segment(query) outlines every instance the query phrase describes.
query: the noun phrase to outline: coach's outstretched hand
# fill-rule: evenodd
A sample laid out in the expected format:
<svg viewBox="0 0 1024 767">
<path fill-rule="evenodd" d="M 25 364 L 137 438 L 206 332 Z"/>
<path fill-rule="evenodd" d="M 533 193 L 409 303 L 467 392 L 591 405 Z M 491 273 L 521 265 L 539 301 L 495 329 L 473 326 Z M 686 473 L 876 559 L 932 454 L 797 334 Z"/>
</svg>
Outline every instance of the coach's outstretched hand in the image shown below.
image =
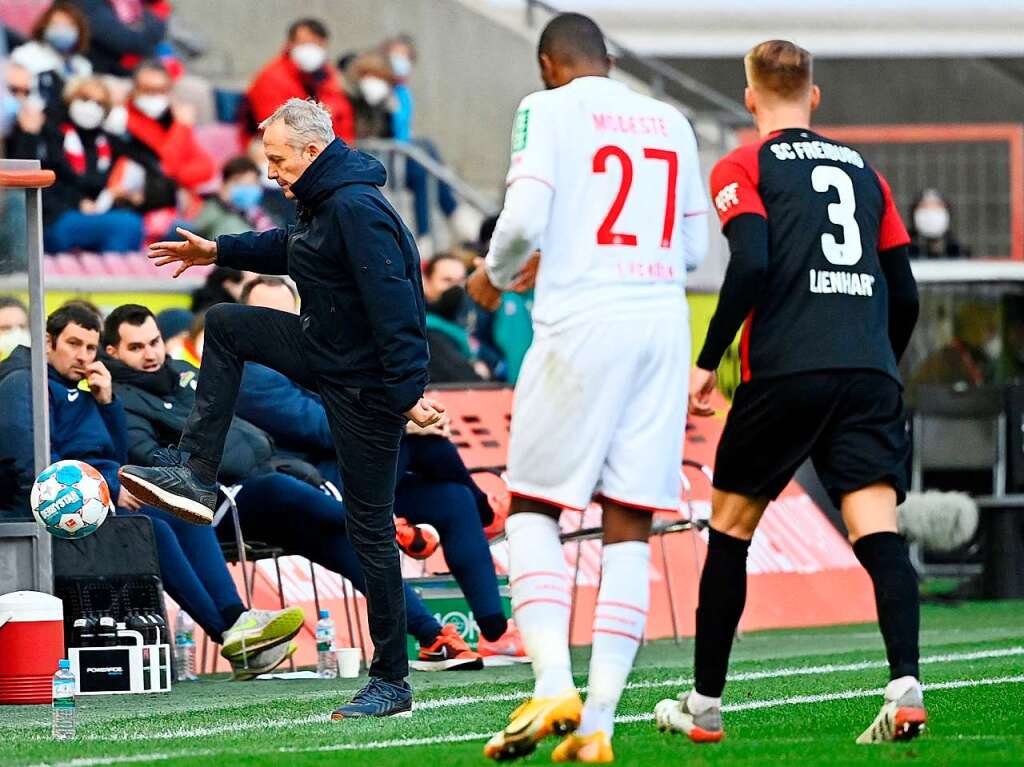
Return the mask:
<svg viewBox="0 0 1024 767">
<path fill-rule="evenodd" d="M 689 395 L 689 411 L 691 415 L 705 417 L 714 415 L 715 410 L 711 402 L 711 397 L 717 385 L 717 372 L 705 370 L 699 367 L 694 367 L 691 373 Z"/>
<path fill-rule="evenodd" d="M 149 246 L 148 258 L 155 260 L 157 267 L 176 262 L 181 263 L 172 277 L 177 278 L 190 267 L 213 264 L 216 260 L 217 248 L 216 242 L 201 237 L 181 227 L 177 227 L 176 232 L 186 239 L 179 241 L 166 241 L 154 243 Z"/>
<path fill-rule="evenodd" d="M 404 414 L 408 419 L 412 421 L 420 427 L 427 427 L 438 422 L 441 418 L 446 409 L 441 404 L 426 398 L 421 398 L 415 406 Z"/>
</svg>

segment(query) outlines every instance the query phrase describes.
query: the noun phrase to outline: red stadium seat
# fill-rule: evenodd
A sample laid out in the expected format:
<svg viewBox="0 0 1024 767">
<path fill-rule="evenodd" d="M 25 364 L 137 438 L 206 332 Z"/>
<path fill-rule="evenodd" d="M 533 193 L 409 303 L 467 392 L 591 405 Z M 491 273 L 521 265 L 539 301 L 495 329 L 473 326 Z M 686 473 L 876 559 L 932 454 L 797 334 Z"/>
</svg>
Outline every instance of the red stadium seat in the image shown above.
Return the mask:
<svg viewBox="0 0 1024 767">
<path fill-rule="evenodd" d="M 212 157 L 217 168 L 222 167 L 225 162 L 243 153 L 243 149 L 240 145 L 237 125 L 230 123 L 208 123 L 194 127 L 194 133 L 196 140 L 203 149 Z"/>
</svg>

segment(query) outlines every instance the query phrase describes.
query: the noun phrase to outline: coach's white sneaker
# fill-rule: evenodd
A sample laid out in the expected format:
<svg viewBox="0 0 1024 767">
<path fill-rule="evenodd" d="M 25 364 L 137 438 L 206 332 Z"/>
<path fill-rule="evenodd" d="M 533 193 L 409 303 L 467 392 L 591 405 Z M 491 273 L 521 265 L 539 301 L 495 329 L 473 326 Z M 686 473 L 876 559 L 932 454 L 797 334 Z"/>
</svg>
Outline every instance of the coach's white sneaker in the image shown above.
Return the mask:
<svg viewBox="0 0 1024 767">
<path fill-rule="evenodd" d="M 724 732 L 720 707 L 712 706 L 698 713 L 691 711 L 689 693 L 681 693 L 677 699 L 664 699 L 657 704 L 655 710 L 655 722 L 658 729 L 663 732 L 680 733 L 687 735 L 694 743 L 715 743 L 721 741 L 724 736 Z"/>
<path fill-rule="evenodd" d="M 884 692 L 885 701 L 880 712 L 874 721 L 855 741 L 859 744 L 868 744 L 895 741 L 911 740 L 923 732 L 926 725 L 927 715 L 923 702 L 923 694 L 920 682 L 914 677 L 906 676 L 890 681 Z"/>
</svg>

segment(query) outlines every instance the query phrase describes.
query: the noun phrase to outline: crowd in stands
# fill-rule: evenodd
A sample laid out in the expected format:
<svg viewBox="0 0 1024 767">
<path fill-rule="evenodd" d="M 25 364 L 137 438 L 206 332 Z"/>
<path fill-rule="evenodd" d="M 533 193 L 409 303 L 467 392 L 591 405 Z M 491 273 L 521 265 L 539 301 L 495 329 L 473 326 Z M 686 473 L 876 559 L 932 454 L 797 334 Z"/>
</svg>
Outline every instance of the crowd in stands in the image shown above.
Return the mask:
<svg viewBox="0 0 1024 767">
<path fill-rule="evenodd" d="M 141 513 L 152 520 L 164 588 L 216 642 L 225 641 L 242 608 L 220 547 L 235 543 L 231 523 L 210 527 L 191 525 L 135 499 L 119 483 L 117 471 L 125 463 L 157 464 L 178 440 L 194 401 L 202 352 L 202 332 L 191 312 L 175 308 L 156 315 L 141 304 L 125 304 L 104 315 L 86 300 L 70 300 L 49 315 L 46 328 L 52 459 L 86 460 L 104 475 L 119 513 Z M 236 416 L 226 441 L 219 481 L 234 487 L 244 537 L 282 548 L 344 576 L 360 591 L 363 587 L 362 568 L 347 536 L 344 497 L 325 412 L 318 396 L 266 367 L 246 363 Z M 452 441 L 449 421 L 423 429 L 410 424 L 402 444 L 395 507 L 397 545 L 419 559 L 440 543 L 447 566 L 473 611 L 485 644 L 522 654 L 502 606 L 488 539 L 502 528 L 492 499 L 475 484 Z M 6 357 L 0 364 L 0 487 L 0 519 L 26 517 L 32 479 L 33 432 L 27 311 L 15 297 L 0 297 L 0 333 Z M 406 588 L 408 630 L 422 648 L 417 662 L 420 669 L 482 668 L 481 654 L 471 651 L 452 626 L 441 626 L 412 589 Z M 292 286 L 281 278 L 235 273 L 217 274 L 197 296 L 199 306 L 216 307 L 215 297 L 280 311 L 297 312 L 297 297 Z M 250 666 L 268 660 L 249 658 Z"/>
<path fill-rule="evenodd" d="M 213 87 L 186 73 L 186 59 L 202 49 L 169 24 L 173 5 L 163 0 L 55 0 L 36 19 L 25 40 L 12 28 L 0 25 L 0 64 L 3 70 L 0 134 L 5 158 L 36 159 L 57 174 L 57 183 L 43 193 L 45 251 L 131 252 L 167 234 L 177 224 L 191 222 L 205 233 L 263 229 L 292 221 L 295 209 L 266 176 L 266 162 L 258 136 L 258 125 L 289 97 L 313 98 L 332 113 L 336 134 L 349 143 L 367 139 L 388 139 L 413 144 L 430 158 L 440 159 L 432 141 L 412 135 L 414 102 L 407 84 L 417 57 L 412 39 L 405 36 L 390 38 L 368 50 L 344 53 L 334 65 L 329 54 L 330 30 L 318 19 L 299 19 L 289 26 L 282 48 L 253 77 L 237 101 L 238 137 L 234 147 L 204 142 L 200 123 L 214 116 Z M 421 163 L 409 158 L 399 172 L 413 202 L 416 235 L 426 235 L 431 229 L 429 178 Z M 459 227 L 457 239 L 467 239 L 477 222 L 461 208 L 449 187 L 440 183 L 436 196 L 440 212 Z"/>
</svg>

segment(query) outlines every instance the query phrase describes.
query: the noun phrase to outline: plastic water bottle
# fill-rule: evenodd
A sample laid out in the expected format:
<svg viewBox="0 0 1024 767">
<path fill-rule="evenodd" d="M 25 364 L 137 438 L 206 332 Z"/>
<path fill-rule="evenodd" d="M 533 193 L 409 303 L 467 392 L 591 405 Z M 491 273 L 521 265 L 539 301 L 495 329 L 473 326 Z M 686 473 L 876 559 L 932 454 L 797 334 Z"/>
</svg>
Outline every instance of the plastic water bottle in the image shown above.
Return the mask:
<svg viewBox="0 0 1024 767">
<path fill-rule="evenodd" d="M 338 672 L 334 650 L 335 628 L 327 610 L 321 610 L 319 614 L 319 620 L 316 627 L 316 638 L 318 654 L 317 671 L 319 677 L 323 679 L 332 679 L 337 677 Z"/>
<path fill-rule="evenodd" d="M 175 669 L 178 681 L 189 681 L 198 679 L 195 670 L 196 644 L 194 640 L 194 623 L 184 610 L 179 610 L 174 624 L 174 659 Z"/>
<path fill-rule="evenodd" d="M 53 678 L 52 689 L 52 738 L 60 740 L 75 739 L 76 723 L 75 678 L 70 669 L 70 661 L 62 658 L 59 662 L 59 667 Z"/>
</svg>

